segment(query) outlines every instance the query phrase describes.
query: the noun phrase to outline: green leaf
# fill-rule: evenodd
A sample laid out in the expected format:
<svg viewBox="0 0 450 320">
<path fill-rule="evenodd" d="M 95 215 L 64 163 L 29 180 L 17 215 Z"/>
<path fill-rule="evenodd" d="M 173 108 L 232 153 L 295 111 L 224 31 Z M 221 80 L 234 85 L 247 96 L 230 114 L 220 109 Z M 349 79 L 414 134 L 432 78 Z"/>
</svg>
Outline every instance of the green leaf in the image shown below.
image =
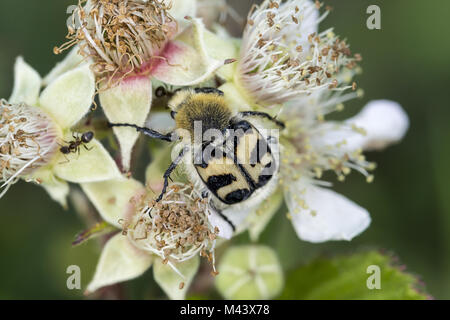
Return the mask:
<svg viewBox="0 0 450 320">
<path fill-rule="evenodd" d="M 284 299 L 327 300 L 343 299 L 348 300 L 420 300 L 430 298 L 426 294 L 418 290 L 420 286 L 418 278 L 405 272 L 403 267 L 395 264 L 394 256 L 372 251 L 371 252 L 361 253 L 329 259 L 321 258 L 288 274 L 285 288 L 280 298 Z M 376 268 L 379 267 L 379 289 L 375 288 L 369 289 L 369 285 L 375 285 L 377 273 Z"/>
</svg>

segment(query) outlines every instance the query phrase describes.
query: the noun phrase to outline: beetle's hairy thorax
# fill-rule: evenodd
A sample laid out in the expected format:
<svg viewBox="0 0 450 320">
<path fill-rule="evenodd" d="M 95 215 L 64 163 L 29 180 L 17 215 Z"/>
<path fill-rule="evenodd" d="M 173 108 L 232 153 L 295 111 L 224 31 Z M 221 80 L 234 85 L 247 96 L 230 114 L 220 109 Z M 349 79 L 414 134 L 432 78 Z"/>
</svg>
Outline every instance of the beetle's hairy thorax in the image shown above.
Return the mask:
<svg viewBox="0 0 450 320">
<path fill-rule="evenodd" d="M 177 128 L 188 130 L 193 137 L 194 135 L 194 130 L 196 122 L 198 127 L 201 123 L 202 134 L 203 133 L 210 129 L 216 129 L 222 131 L 227 128 L 232 117 L 232 112 L 227 106 L 223 97 L 215 94 L 202 94 L 189 94 L 177 107 L 177 113 L 175 119 Z"/>
</svg>

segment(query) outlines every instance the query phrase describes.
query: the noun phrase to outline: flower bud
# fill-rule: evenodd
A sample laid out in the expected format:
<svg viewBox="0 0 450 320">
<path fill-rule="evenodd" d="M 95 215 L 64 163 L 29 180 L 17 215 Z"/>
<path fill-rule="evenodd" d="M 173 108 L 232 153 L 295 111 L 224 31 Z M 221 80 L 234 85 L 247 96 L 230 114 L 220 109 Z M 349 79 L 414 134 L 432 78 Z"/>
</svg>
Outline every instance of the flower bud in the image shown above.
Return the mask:
<svg viewBox="0 0 450 320">
<path fill-rule="evenodd" d="M 235 247 L 228 250 L 223 257 L 218 268 L 219 274 L 216 278 L 216 286 L 219 292 L 227 299 L 249 299 L 254 300 L 275 298 L 280 292 L 283 286 L 283 273 L 278 259 L 275 253 L 271 248 L 263 246 L 250 245 L 246 246 Z"/>
</svg>

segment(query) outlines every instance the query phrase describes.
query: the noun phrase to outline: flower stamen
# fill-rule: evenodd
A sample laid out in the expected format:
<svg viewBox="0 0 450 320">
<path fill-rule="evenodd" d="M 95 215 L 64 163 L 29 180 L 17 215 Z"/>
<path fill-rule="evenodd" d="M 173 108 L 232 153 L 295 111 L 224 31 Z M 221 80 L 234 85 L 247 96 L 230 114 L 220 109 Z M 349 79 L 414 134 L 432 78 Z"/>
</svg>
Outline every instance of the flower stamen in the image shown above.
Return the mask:
<svg viewBox="0 0 450 320">
<path fill-rule="evenodd" d="M 0 100 L 0 112 L 1 116 L 0 125 L 0 181 L 3 182 L 0 188 L 5 188 L 0 197 L 4 195 L 11 185 L 17 182 L 18 178 L 29 174 L 36 169 L 47 164 L 57 148 L 57 131 L 53 123 L 48 116 L 38 109 L 24 104 L 10 104 L 5 100 Z"/>
<path fill-rule="evenodd" d="M 315 28 L 326 16 L 328 11 L 314 21 L 313 17 L 316 11 L 316 7 L 307 1 L 301 2 L 299 7 L 299 1 L 266 1 L 259 6 L 254 6 L 249 15 L 247 26 L 244 32 L 243 42 L 239 66 L 240 72 L 240 82 L 256 100 L 267 105 L 282 103 L 303 95 L 308 95 L 323 88 L 328 88 L 332 90 L 345 90 L 353 87 L 341 83 L 337 77 L 342 67 L 355 68 L 357 59 L 352 55 L 347 43 L 339 39 L 330 29 L 320 33 L 300 34 Z"/>
<path fill-rule="evenodd" d="M 170 15 L 171 4 L 166 5 L 164 0 L 130 0 L 126 1 L 110 0 L 93 0 L 86 3 L 87 0 L 79 0 L 78 8 L 72 14 L 73 26 L 68 26 L 68 33 L 66 37 L 69 41 L 53 51 L 57 54 L 75 45 L 79 45 L 79 54 L 93 59 L 93 70 L 99 77 L 99 81 L 108 80 L 108 87 L 116 85 L 125 77 L 141 68 L 162 50 L 171 35 L 175 33 L 177 28 L 176 22 Z"/>
<path fill-rule="evenodd" d="M 160 202 L 144 197 L 141 204 L 138 208 L 138 213 L 134 221 L 128 226 L 126 233 L 131 241 L 139 248 L 157 255 L 176 272 L 180 274 L 176 267 L 176 263 L 187 261 L 197 255 L 204 257 L 211 263 L 215 272 L 215 264 L 214 251 L 218 229 L 211 226 L 208 217 L 211 213 L 206 199 L 202 199 L 201 195 L 191 186 L 178 183 L 173 183 Z"/>
</svg>

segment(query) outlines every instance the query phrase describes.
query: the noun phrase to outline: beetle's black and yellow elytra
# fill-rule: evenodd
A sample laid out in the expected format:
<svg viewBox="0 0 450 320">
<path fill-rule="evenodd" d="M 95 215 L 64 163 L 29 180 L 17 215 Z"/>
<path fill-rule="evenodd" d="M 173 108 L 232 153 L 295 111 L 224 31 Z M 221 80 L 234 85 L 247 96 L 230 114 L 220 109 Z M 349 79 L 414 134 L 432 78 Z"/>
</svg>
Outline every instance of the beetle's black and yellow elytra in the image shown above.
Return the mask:
<svg viewBox="0 0 450 320">
<path fill-rule="evenodd" d="M 225 129 L 224 133 L 226 138 L 222 148 L 218 148 L 221 152 L 216 156 L 212 156 L 208 158 L 208 152 L 204 152 L 206 147 L 211 143 L 207 142 L 201 147 L 203 158 L 201 164 L 193 164 L 202 181 L 207 187 L 219 200 L 228 205 L 239 203 L 248 199 L 256 190 L 265 186 L 273 176 L 275 172 L 275 160 L 272 154 L 271 150 L 266 141 L 255 127 L 247 121 L 243 120 L 236 122 L 231 121 Z M 228 132 L 240 133 L 233 136 L 229 136 Z"/>
</svg>

